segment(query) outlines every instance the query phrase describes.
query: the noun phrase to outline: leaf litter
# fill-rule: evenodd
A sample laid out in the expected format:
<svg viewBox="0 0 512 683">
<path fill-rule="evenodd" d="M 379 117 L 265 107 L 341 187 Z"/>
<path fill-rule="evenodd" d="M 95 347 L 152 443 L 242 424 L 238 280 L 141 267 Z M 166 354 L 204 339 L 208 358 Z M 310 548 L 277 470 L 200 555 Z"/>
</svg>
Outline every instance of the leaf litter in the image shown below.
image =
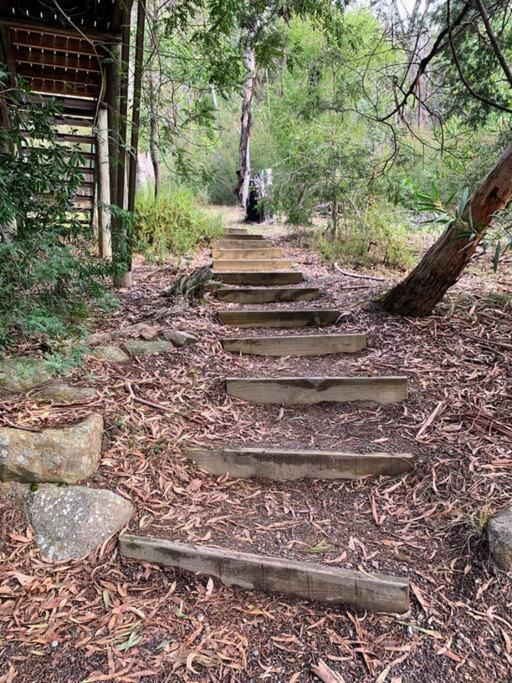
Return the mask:
<svg viewBox="0 0 512 683">
<path fill-rule="evenodd" d="M 99 325 L 101 333 L 150 322 L 195 333 L 200 343 L 117 367 L 89 358 L 70 380 L 98 388 L 98 398 L 86 405 L 50 406 L 11 397 L 0 398 L 2 422 L 37 430 L 78 420 L 93 410 L 105 416 L 106 432 L 100 469 L 87 485 L 108 488 L 133 501 L 136 511 L 128 530 L 133 533 L 206 544 L 409 577 L 412 589 L 410 612 L 397 618 L 221 586 L 207 577 L 120 559 L 115 537 L 85 558 L 57 564 L 46 561 L 35 548 L 31 529 L 13 503 L 0 498 L 2 557 L 0 569 L 0 681 L 223 681 L 473 681 L 509 680 L 512 675 L 511 581 L 488 561 L 482 530 L 489 514 L 511 503 L 512 406 L 510 340 L 511 306 L 505 302 L 508 271 L 495 276 L 472 268 L 430 319 L 416 320 L 387 316 L 374 305 L 374 298 L 389 285 L 388 281 L 353 290 L 353 280 L 287 240 L 280 243 L 297 266 L 303 265 L 309 284 L 322 286 L 325 294 L 307 307 L 336 307 L 352 315 L 322 332 L 368 332 L 368 350 L 355 356 L 319 358 L 265 358 L 224 354 L 218 339 L 241 332 L 218 325 L 214 310 L 229 307 L 210 296 L 187 308 L 162 307 L 161 292 L 170 285 L 166 269 L 138 262 L 134 288 L 122 296 L 122 307 Z M 415 470 L 400 479 L 280 482 L 212 477 L 181 456 L 183 446 L 269 446 L 366 451 L 409 451 L 415 455 Z M 339 404 L 304 407 L 255 406 L 226 397 L 222 381 L 225 376 L 407 374 L 411 397 L 404 405 Z M 280 335 L 290 330 L 243 330 L 243 335 Z M 208 252 L 202 251 L 188 269 L 208 264 Z M 300 307 L 304 304 L 271 304 L 264 308 Z M 314 334 L 320 331 L 307 327 L 301 333 Z"/>
</svg>

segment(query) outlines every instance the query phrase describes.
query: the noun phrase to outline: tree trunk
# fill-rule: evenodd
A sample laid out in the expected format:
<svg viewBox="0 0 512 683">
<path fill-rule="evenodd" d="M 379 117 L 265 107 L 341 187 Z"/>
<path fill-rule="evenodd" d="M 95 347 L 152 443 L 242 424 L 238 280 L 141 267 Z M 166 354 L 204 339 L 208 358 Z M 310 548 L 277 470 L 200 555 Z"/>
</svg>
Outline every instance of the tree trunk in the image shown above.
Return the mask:
<svg viewBox="0 0 512 683">
<path fill-rule="evenodd" d="M 472 195 L 468 203 L 464 218 L 471 217 L 475 234 L 470 235 L 465 231 L 467 226 L 454 223 L 449 225 L 443 234 L 429 250 L 407 278 L 389 291 L 384 297 L 383 304 L 386 309 L 397 314 L 415 316 L 429 315 L 451 286 L 456 283 L 485 234 L 494 214 L 505 207 L 512 198 L 512 145 L 510 143 L 500 158 Z"/>
<path fill-rule="evenodd" d="M 159 145 L 158 122 L 158 107 L 150 107 L 151 122 L 149 128 L 149 154 L 151 158 L 151 162 L 153 165 L 153 170 L 155 177 L 155 199 L 157 198 L 160 191 L 160 152 Z"/>
<path fill-rule="evenodd" d="M 159 0 L 151 0 L 150 9 L 151 28 L 150 32 L 151 40 L 151 50 L 153 57 L 153 63 L 156 58 L 157 63 L 155 68 L 154 62 L 151 66 L 148 78 L 148 100 L 150 116 L 149 146 L 150 156 L 154 171 L 154 192 L 156 200 L 160 190 L 161 178 L 159 140 L 159 113 L 160 81 L 160 74 L 158 70 L 158 57 L 159 45 L 158 26 L 157 26 L 160 4 Z"/>
<path fill-rule="evenodd" d="M 245 59 L 247 73 L 243 91 L 241 117 L 241 122 L 240 143 L 239 147 L 240 153 L 240 167 L 238 171 L 238 193 L 242 207 L 246 210 L 249 193 L 249 187 L 251 176 L 250 147 L 250 138 L 252 122 L 252 104 L 255 82 L 255 61 L 254 38 L 260 23 L 258 21 L 256 26 L 250 31 L 247 40 Z"/>
</svg>

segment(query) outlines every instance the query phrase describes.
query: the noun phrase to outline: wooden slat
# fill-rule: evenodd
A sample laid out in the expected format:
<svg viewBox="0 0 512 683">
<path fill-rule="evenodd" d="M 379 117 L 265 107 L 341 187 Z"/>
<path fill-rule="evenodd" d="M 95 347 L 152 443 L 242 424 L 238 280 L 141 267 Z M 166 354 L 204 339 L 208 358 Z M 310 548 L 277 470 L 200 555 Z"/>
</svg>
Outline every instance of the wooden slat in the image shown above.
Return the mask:
<svg viewBox="0 0 512 683">
<path fill-rule="evenodd" d="M 217 316 L 222 324 L 243 328 L 262 327 L 287 328 L 295 327 L 318 326 L 330 325 L 335 323 L 341 314 L 339 310 L 281 310 L 234 310 L 218 311 Z"/>
<path fill-rule="evenodd" d="M 291 356 L 295 357 L 312 356 L 318 356 L 343 353 L 356 353 L 366 348 L 366 336 L 362 334 L 342 334 L 338 335 L 281 336 L 271 337 L 226 338 L 222 340 L 223 349 L 230 352 L 253 355 L 283 357 Z"/>
<path fill-rule="evenodd" d="M 238 260 L 213 260 L 213 269 L 219 272 L 228 272 L 233 271 L 237 272 L 248 271 L 254 272 L 259 271 L 263 271 L 292 270 L 292 263 L 288 260 L 276 260 L 258 259 L 254 260 L 244 259 Z"/>
<path fill-rule="evenodd" d="M 36 95 L 31 98 L 34 104 L 38 104 L 42 101 L 48 103 L 51 101 L 56 101 L 63 110 L 66 116 L 70 116 L 87 117 L 94 118 L 97 106 L 97 104 L 94 98 L 88 99 L 78 99 L 75 97 L 70 97 L 65 94 L 59 94 L 56 96 L 42 93 Z"/>
<path fill-rule="evenodd" d="M 52 123 L 57 126 L 68 126 L 72 128 L 81 129 L 85 128 L 90 129 L 92 128 L 94 124 L 93 115 L 76 116 L 69 114 L 64 114 L 61 116 L 56 116 L 52 118 Z"/>
<path fill-rule="evenodd" d="M 23 46 L 15 46 L 14 56 L 15 60 L 18 64 L 35 64 L 46 67 L 56 67 L 95 73 L 101 73 L 101 69 L 98 57 L 94 55 L 86 55 L 69 52 L 60 52 L 50 49 L 45 50 L 33 49 Z"/>
<path fill-rule="evenodd" d="M 274 302 L 303 301 L 310 301 L 316 298 L 321 294 L 319 288 L 293 287 L 271 287 L 261 288 L 247 287 L 245 288 L 218 288 L 216 291 L 216 296 L 219 300 L 228 302 L 244 304 L 258 304 Z"/>
<path fill-rule="evenodd" d="M 189 448 L 184 450 L 184 455 L 209 472 L 218 476 L 230 476 L 234 478 L 251 478 L 255 477 L 276 480 L 323 479 L 354 479 L 369 476 L 399 476 L 411 470 L 413 465 L 412 455 L 408 453 L 354 453 L 322 451 L 252 448 Z"/>
<path fill-rule="evenodd" d="M 283 254 L 282 249 L 273 247 L 267 248 L 263 248 L 248 246 L 247 248 L 235 249 L 224 249 L 212 248 L 212 258 L 214 259 L 226 260 L 249 259 L 272 259 L 281 258 Z"/>
<path fill-rule="evenodd" d="M 42 21 L 38 22 L 31 19 L 18 16 L 0 17 L 0 25 L 8 25 L 14 34 L 20 34 L 20 40 L 33 41 L 40 37 L 43 43 L 42 47 L 49 46 L 54 38 L 59 38 L 75 46 L 77 51 L 85 54 L 94 53 L 93 41 L 100 43 L 107 43 L 120 42 L 121 38 L 119 32 L 103 32 L 78 24 L 78 31 L 71 26 L 61 27 L 53 25 L 49 26 Z M 24 44 L 39 46 L 36 42 L 29 42 Z"/>
<path fill-rule="evenodd" d="M 281 378 L 226 378 L 226 388 L 228 395 L 259 404 L 310 405 L 322 402 L 338 402 L 373 401 L 386 404 L 400 402 L 406 400 L 408 395 L 406 377 L 285 377 Z"/>
<path fill-rule="evenodd" d="M 100 90 L 99 86 L 92 86 L 62 81 L 57 81 L 45 79 L 40 79 L 28 78 L 27 80 L 32 90 L 37 93 L 48 93 L 58 95 L 71 95 L 81 97 L 93 98 L 98 96 Z"/>
<path fill-rule="evenodd" d="M 39 79 L 59 82 L 71 84 L 78 84 L 88 86 L 99 86 L 101 83 L 101 73 L 96 73 L 48 66 L 48 67 L 37 64 L 29 64 L 23 63 L 18 65 L 17 70 L 17 74 L 22 77 L 33 80 L 39 80 Z"/>
<path fill-rule="evenodd" d="M 57 137 L 59 141 L 73 143 L 78 145 L 83 144 L 91 145 L 95 145 L 95 137 L 91 135 L 83 135 L 79 134 L 65 133 L 57 132 Z"/>
<path fill-rule="evenodd" d="M 212 249 L 238 249 L 257 248 L 258 250 L 265 249 L 274 249 L 275 245 L 269 240 L 261 240 L 256 244 L 248 244 L 246 240 L 223 238 L 221 239 L 215 240 L 212 245 Z"/>
<path fill-rule="evenodd" d="M 77 37 L 49 32 L 40 29 L 36 31 L 30 31 L 20 27 L 11 27 L 10 31 L 12 44 L 18 46 L 56 51 L 66 53 L 75 53 L 87 56 L 96 56 L 95 48 L 89 41 L 81 39 Z"/>
<path fill-rule="evenodd" d="M 409 585 L 407 580 L 392 576 L 375 575 L 323 565 L 233 551 L 224 549 L 180 543 L 158 539 L 121 535 L 119 541 L 121 555 L 127 558 L 159 564 L 215 577 L 228 586 L 237 586 L 247 589 L 291 594 L 309 600 L 332 604 L 349 604 L 361 609 L 387 613 L 405 613 L 409 607 Z"/>
<path fill-rule="evenodd" d="M 219 273 L 213 270 L 212 273 L 215 280 L 227 284 L 254 286 L 274 286 L 300 284 L 303 280 L 303 276 L 301 272 L 295 271 L 253 272 L 231 272 Z"/>
</svg>

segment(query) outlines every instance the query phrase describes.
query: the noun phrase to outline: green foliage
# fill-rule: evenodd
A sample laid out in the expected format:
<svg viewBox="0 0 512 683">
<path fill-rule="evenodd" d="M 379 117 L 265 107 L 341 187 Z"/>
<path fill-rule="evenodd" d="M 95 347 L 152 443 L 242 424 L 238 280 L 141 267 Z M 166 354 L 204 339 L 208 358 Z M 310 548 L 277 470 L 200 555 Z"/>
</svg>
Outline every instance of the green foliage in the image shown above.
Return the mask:
<svg viewBox="0 0 512 683">
<path fill-rule="evenodd" d="M 492 253 L 492 266 L 495 273 L 498 269 L 500 261 L 506 253 L 512 249 L 512 211 L 509 207 L 496 213 L 494 217 L 493 226 L 485 232 L 485 238 L 481 240 L 480 230 L 481 226 L 475 225 L 468 207 L 470 196 L 470 191 L 468 187 L 464 188 L 454 208 L 447 206 L 442 202 L 439 191 L 436 186 L 432 186 L 430 193 L 417 193 L 416 209 L 421 212 L 428 212 L 430 216 L 422 222 L 440 224 L 444 226 L 455 224 L 457 228 L 455 233 L 457 237 L 472 237 L 481 242 L 484 253 Z M 452 203 L 450 198 L 448 204 Z"/>
<path fill-rule="evenodd" d="M 74 344 L 73 346 L 67 345 L 56 346 L 53 351 L 45 356 L 47 366 L 54 374 L 66 376 L 70 373 L 72 369 L 82 365 L 84 355 L 89 351 L 88 347 L 84 344 Z"/>
<path fill-rule="evenodd" d="M 213 149 L 209 150 L 201 162 L 204 168 L 204 174 L 207 179 L 206 190 L 209 200 L 214 204 L 230 206 L 238 204 L 238 197 L 236 191 L 236 172 L 239 166 L 239 129 L 240 121 L 239 102 L 237 97 L 236 102 L 226 103 L 220 110 L 220 136 Z M 251 164 L 254 173 L 274 166 L 278 159 L 274 146 L 270 142 L 267 102 L 256 102 L 254 106 L 252 135 L 251 142 Z"/>
<path fill-rule="evenodd" d="M 8 91 L 11 127 L 6 131 L 0 131 L 3 151 L 0 155 L 0 308 L 0 346 L 7 344 L 17 334 L 48 339 L 78 333 L 89 313 L 91 301 L 104 292 L 105 277 L 110 273 L 110 265 L 89 255 L 89 235 L 70 212 L 75 191 L 83 179 L 77 168 L 83 161 L 78 152 L 69 153 L 69 149 L 59 145 L 50 122 L 56 112 L 53 104 L 28 104 L 25 88 L 19 87 Z"/>
<path fill-rule="evenodd" d="M 337 237 L 330 232 L 321 236 L 319 240 L 319 249 L 327 259 L 350 263 L 362 266 L 370 266 L 383 265 L 391 268 L 404 269 L 412 265 L 413 259 L 413 250 L 410 243 L 410 234 L 407 216 L 404 210 L 381 198 L 373 198 L 369 200 L 359 198 L 359 204 L 353 203 L 345 206 L 340 218 Z"/>
<path fill-rule="evenodd" d="M 390 46 L 382 36 L 382 28 L 373 15 L 364 9 L 334 14 L 329 31 L 323 30 L 310 21 L 294 18 L 290 24 L 288 39 L 288 69 L 280 83 L 271 88 L 269 98 L 271 138 L 280 159 L 274 170 L 274 202 L 277 208 L 283 210 L 291 222 L 309 222 L 318 204 L 328 204 L 332 209 L 348 194 L 378 174 L 392 149 L 387 128 L 373 124 L 365 110 L 368 91 L 374 91 L 378 86 L 374 74 L 387 67 L 390 60 Z"/>
<path fill-rule="evenodd" d="M 211 216 L 207 211 L 199 207 L 193 193 L 189 189 L 181 187 L 163 189 L 156 200 L 151 192 L 147 190 L 140 193 L 137 198 L 134 231 L 134 238 L 139 248 L 149 256 L 163 262 L 168 254 L 179 255 L 190 253 L 203 241 L 219 236 L 223 233 L 223 226 L 220 218 Z"/>
</svg>

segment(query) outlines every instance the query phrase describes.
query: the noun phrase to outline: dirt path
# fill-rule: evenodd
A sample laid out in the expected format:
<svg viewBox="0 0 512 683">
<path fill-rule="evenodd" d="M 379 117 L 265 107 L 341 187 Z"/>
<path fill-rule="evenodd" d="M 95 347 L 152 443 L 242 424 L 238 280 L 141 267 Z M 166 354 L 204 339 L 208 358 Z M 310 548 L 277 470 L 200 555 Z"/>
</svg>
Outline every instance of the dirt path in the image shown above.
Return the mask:
<svg viewBox="0 0 512 683">
<path fill-rule="evenodd" d="M 340 308 L 348 315 L 329 332 L 367 332 L 369 348 L 360 354 L 319 358 L 271 358 L 225 354 L 218 339 L 228 332 L 216 320 L 214 311 L 231 307 L 211 297 L 185 311 L 176 310 L 157 295 L 174 277 L 169 269 L 142 264 L 137 270 L 135 288 L 123 296 L 123 307 L 111 317 L 105 330 L 134 322 L 158 322 L 198 334 L 200 344 L 153 358 L 134 360 L 127 366 L 110 366 L 88 359 L 74 379 L 102 391 L 97 401 L 87 406 L 51 409 L 28 402 L 4 402 L 4 414 L 15 424 L 38 427 L 71 421 L 96 409 L 106 417 L 107 438 L 99 471 L 90 485 L 108 487 L 133 500 L 137 510 L 129 529 L 131 533 L 199 543 L 408 577 L 413 589 L 411 612 L 398 618 L 309 603 L 296 599 L 226 588 L 206 578 L 119 559 L 115 538 L 85 560 L 53 565 L 41 559 L 21 516 L 7 508 L 2 519 L 5 558 L 0 573 L 2 647 L 0 669 L 8 681 L 287 681 L 317 681 L 310 668 L 322 660 L 345 681 L 506 681 L 512 676 L 511 581 L 489 563 L 481 539 L 481 526 L 489 513 L 511 503 L 511 354 L 484 339 L 509 341 L 512 312 L 483 292 L 476 297 L 464 292 L 467 282 L 428 320 L 416 321 L 384 316 L 372 302 L 386 284 L 353 280 L 322 264 L 316 255 L 278 237 L 278 245 L 308 277 L 307 285 L 321 286 L 325 293 L 307 308 Z M 215 479 L 181 457 L 182 447 L 207 444 L 363 451 L 410 451 L 416 458 L 415 470 L 402 479 L 317 482 L 281 482 Z M 401 405 L 326 404 L 287 408 L 248 404 L 225 396 L 224 376 L 379 375 L 408 375 L 410 399 Z M 125 385 L 128 379 L 135 395 L 160 406 L 150 407 L 134 401 Z M 244 334 L 290 334 L 284 330 L 244 330 Z M 301 307 L 305 304 L 265 304 L 264 309 Z M 190 267 L 209 263 L 205 248 Z"/>
</svg>

